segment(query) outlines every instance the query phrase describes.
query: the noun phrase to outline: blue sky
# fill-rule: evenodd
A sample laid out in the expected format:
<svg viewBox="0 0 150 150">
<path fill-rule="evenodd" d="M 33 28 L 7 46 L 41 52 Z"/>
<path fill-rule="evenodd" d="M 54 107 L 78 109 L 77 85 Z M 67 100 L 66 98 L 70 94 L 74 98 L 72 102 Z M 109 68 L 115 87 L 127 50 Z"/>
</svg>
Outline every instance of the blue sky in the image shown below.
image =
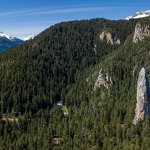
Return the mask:
<svg viewBox="0 0 150 150">
<path fill-rule="evenodd" d="M 2 31 L 13 36 L 20 37 L 25 37 L 29 35 L 35 35 L 39 33 L 50 26 L 63 21 L 78 20 L 96 18 L 119 19 L 123 19 L 128 16 L 140 11 L 150 10 L 150 1 L 140 0 L 127 0 L 123 1 L 119 0 L 102 0 L 104 1 L 98 0 L 0 0 L 0 31 Z"/>
</svg>

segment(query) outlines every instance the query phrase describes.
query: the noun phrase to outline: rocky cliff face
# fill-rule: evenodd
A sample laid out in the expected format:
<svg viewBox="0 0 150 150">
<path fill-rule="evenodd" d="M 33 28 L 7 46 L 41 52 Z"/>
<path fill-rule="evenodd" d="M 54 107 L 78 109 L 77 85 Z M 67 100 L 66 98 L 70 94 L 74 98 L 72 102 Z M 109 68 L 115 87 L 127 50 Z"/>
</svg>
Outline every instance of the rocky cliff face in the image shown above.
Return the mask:
<svg viewBox="0 0 150 150">
<path fill-rule="evenodd" d="M 106 74 L 106 72 L 102 67 L 99 72 L 99 74 L 97 78 L 94 86 L 94 90 L 96 90 L 97 86 L 99 88 L 103 87 L 108 89 L 109 87 L 109 86 L 113 85 L 113 82 L 111 76 L 110 78 L 107 72 Z"/>
<path fill-rule="evenodd" d="M 142 68 L 139 74 L 139 76 L 137 84 L 137 98 L 136 98 L 137 100 L 135 112 L 135 117 L 133 121 L 133 124 L 135 124 L 139 121 L 144 119 L 145 116 L 150 116 L 150 92 L 148 80 L 146 75 L 145 70 L 146 69 Z"/>
<path fill-rule="evenodd" d="M 117 45 L 116 44 L 120 45 L 120 40 L 115 37 L 109 32 L 103 31 L 100 35 L 100 37 L 99 35 L 100 40 L 104 41 L 108 41 L 106 42 L 109 43 L 113 45 Z"/>
<path fill-rule="evenodd" d="M 136 43 L 139 41 L 143 40 L 145 38 L 143 37 L 150 36 L 150 25 L 142 25 L 139 23 L 137 23 L 135 29 L 135 30 L 133 38 L 133 42 Z"/>
</svg>

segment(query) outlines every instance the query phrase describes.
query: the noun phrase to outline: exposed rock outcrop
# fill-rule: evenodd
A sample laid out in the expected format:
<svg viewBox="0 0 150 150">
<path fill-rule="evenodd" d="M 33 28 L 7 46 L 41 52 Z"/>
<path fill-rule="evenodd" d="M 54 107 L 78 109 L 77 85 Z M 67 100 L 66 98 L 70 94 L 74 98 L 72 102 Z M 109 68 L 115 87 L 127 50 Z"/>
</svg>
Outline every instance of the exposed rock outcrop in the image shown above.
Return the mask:
<svg viewBox="0 0 150 150">
<path fill-rule="evenodd" d="M 137 23 L 135 29 L 134 35 L 133 38 L 133 42 L 136 43 L 139 41 L 143 40 L 145 37 L 150 36 L 150 25 L 142 25 L 139 23 Z"/>
<path fill-rule="evenodd" d="M 100 88 L 103 87 L 108 89 L 109 87 L 109 86 L 113 85 L 113 82 L 111 76 L 110 78 L 107 72 L 106 74 L 106 72 L 102 67 L 99 72 L 99 74 L 97 78 L 94 86 L 94 90 L 96 90 L 96 87 Z"/>
<path fill-rule="evenodd" d="M 109 43 L 113 45 L 120 45 L 120 40 L 118 39 L 109 32 L 103 31 L 100 35 L 100 37 L 99 35 L 100 40 L 104 41 L 108 41 L 106 42 Z"/>
<path fill-rule="evenodd" d="M 97 48 L 96 44 L 94 44 L 94 48 L 93 49 L 96 54 L 96 46 Z"/>
<path fill-rule="evenodd" d="M 135 112 L 135 117 L 133 121 L 133 124 L 137 124 L 138 121 L 143 120 L 145 116 L 150 116 L 150 91 L 149 86 L 148 79 L 146 75 L 145 70 L 146 69 L 142 68 L 139 74 L 139 76 L 137 84 L 137 96 L 136 98 L 137 100 Z"/>
<path fill-rule="evenodd" d="M 136 68 L 137 70 L 137 66 L 138 65 L 134 66 L 133 70 L 132 75 L 135 76 Z"/>
</svg>

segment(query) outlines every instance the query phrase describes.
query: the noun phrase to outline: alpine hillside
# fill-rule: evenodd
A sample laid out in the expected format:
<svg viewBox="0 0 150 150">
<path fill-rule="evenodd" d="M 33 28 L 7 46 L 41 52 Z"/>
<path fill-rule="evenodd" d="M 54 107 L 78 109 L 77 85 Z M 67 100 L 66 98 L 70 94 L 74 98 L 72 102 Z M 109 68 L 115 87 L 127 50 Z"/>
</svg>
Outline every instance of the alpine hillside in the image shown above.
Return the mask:
<svg viewBox="0 0 150 150">
<path fill-rule="evenodd" d="M 70 149 L 81 150 L 115 150 L 119 149 L 130 150 L 140 149 L 145 150 L 150 148 L 150 123 L 149 108 L 146 110 L 149 105 L 149 99 L 145 93 L 149 90 L 149 86 L 146 86 L 150 78 L 150 36 L 149 28 L 150 24 L 149 17 L 146 18 L 126 20 L 93 19 L 76 21 L 62 22 L 47 29 L 33 39 L 18 46 L 10 49 L 0 54 L 0 145 L 0 149 L 30 149 L 53 150 L 57 149 L 72 150 Z M 139 114 L 145 112 L 141 119 Z M 142 105 L 142 111 L 138 109 Z M 142 104 L 146 96 L 146 101 Z M 139 92 L 140 88 L 144 90 Z"/>
</svg>

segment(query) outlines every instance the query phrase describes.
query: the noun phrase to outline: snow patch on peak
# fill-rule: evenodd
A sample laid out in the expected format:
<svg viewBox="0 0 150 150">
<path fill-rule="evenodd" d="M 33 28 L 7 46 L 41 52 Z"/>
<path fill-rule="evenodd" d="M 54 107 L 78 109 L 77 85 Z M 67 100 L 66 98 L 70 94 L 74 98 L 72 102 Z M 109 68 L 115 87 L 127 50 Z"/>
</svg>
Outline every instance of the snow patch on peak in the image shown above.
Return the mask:
<svg viewBox="0 0 150 150">
<path fill-rule="evenodd" d="M 135 19 L 142 18 L 150 16 L 150 10 L 146 10 L 148 11 L 137 12 L 131 16 L 126 17 L 125 20 Z"/>
<path fill-rule="evenodd" d="M 34 39 L 35 35 L 31 35 L 23 38 L 20 38 L 24 41 L 27 41 L 33 39 Z"/>
<path fill-rule="evenodd" d="M 9 35 L 2 32 L 0 32 L 0 53 L 12 47 L 17 46 L 23 43 L 24 43 L 24 41 L 20 39 Z"/>
<path fill-rule="evenodd" d="M 15 38 L 11 36 L 2 32 L 0 32 L 0 37 L 4 37 L 10 40 L 13 40 Z"/>
</svg>

